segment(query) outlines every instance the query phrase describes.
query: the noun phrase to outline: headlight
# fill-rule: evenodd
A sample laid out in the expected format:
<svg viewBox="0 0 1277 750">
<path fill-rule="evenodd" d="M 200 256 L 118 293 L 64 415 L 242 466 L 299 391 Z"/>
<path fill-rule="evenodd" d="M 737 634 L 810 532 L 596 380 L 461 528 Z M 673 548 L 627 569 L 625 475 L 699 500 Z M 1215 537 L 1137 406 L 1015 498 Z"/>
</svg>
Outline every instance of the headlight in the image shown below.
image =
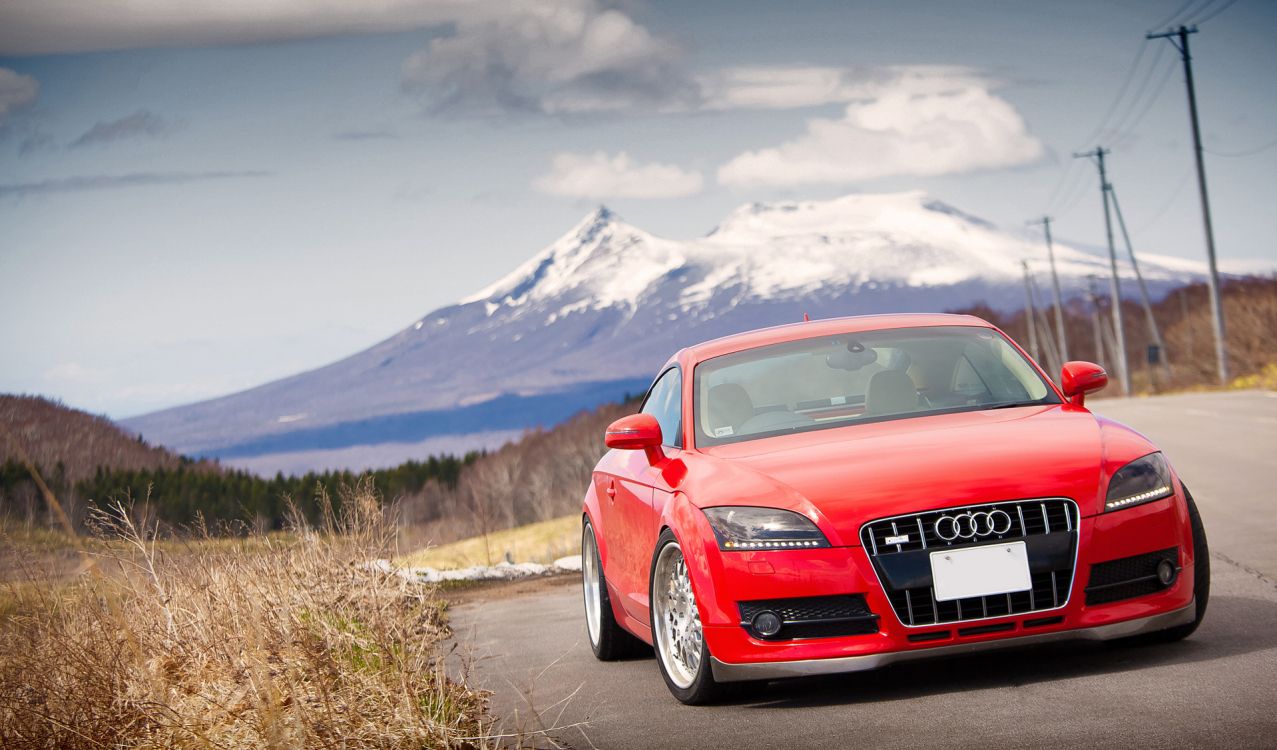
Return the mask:
<svg viewBox="0 0 1277 750">
<path fill-rule="evenodd" d="M 828 547 L 829 543 L 817 527 L 808 519 L 800 514 L 785 510 L 759 507 L 734 506 L 709 508 L 704 510 L 712 527 L 720 549 L 727 551 L 764 550 Z"/>
<path fill-rule="evenodd" d="M 1157 452 L 1145 456 L 1129 463 L 1116 472 L 1110 481 L 1105 504 L 1105 511 L 1116 510 L 1164 498 L 1173 494 L 1169 466 L 1162 453 Z"/>
</svg>

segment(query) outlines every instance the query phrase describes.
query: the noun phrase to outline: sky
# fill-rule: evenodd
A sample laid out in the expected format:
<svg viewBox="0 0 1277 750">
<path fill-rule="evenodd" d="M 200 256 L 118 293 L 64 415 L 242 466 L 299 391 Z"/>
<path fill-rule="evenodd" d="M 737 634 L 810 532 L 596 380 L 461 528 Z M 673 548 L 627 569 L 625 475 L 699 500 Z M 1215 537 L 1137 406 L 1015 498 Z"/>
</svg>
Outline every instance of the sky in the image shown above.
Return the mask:
<svg viewBox="0 0 1277 750">
<path fill-rule="evenodd" d="M 157 0 L 2 0 L 0 18 L 0 392 L 39 393 L 94 412 L 121 418 L 235 391 L 330 362 L 364 348 L 505 275 L 602 203 L 647 232 L 680 239 L 701 236 L 741 203 L 917 189 L 1014 232 L 1032 232 L 1025 221 L 1049 213 L 1057 239 L 1097 247 L 1105 241 L 1095 166 L 1071 154 L 1100 145 L 1110 148 L 1109 170 L 1137 250 L 1200 260 L 1205 255 L 1181 64 L 1172 45 L 1143 37 L 1175 21 L 1200 25 L 1191 42 L 1219 257 L 1277 267 L 1277 213 L 1270 209 L 1277 177 L 1276 4 L 1259 0 L 1016 2 L 794 2 L 634 0 L 367 0 L 239 0 L 194 4 Z"/>
</svg>

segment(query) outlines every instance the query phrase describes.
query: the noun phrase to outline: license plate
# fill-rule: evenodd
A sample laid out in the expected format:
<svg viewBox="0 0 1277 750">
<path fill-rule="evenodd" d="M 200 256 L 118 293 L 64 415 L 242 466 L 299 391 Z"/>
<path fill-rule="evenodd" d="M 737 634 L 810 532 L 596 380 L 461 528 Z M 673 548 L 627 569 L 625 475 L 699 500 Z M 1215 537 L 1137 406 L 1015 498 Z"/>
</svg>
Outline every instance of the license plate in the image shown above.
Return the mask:
<svg viewBox="0 0 1277 750">
<path fill-rule="evenodd" d="M 1026 544 L 1022 541 L 955 550 L 930 552 L 934 594 L 937 601 L 946 601 L 1030 590 L 1031 586 Z"/>
</svg>

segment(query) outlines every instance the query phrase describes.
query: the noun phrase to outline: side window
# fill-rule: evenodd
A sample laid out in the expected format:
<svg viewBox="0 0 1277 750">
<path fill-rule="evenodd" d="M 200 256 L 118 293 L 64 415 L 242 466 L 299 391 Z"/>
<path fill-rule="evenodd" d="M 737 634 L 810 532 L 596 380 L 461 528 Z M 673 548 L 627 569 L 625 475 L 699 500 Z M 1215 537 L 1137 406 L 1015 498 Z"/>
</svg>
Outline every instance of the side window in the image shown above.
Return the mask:
<svg viewBox="0 0 1277 750">
<path fill-rule="evenodd" d="M 672 368 L 664 373 L 652 388 L 642 408 L 641 412 L 655 417 L 661 428 L 664 444 L 680 447 L 682 443 L 681 426 L 681 378 L 679 368 Z"/>
</svg>

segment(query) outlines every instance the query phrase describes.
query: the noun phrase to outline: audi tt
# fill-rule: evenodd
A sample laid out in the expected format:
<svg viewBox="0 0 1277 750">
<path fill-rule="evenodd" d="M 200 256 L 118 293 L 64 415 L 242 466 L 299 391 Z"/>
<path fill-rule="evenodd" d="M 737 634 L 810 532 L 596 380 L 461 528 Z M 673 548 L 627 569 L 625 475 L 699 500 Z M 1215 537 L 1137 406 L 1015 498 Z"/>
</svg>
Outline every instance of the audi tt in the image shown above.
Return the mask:
<svg viewBox="0 0 1277 750">
<path fill-rule="evenodd" d="M 1108 384 L 1099 365 L 1071 360 L 1063 366 L 1058 385 L 1011 339 L 982 319 L 950 315 L 890 315 L 803 322 L 730 336 L 680 350 L 660 370 L 636 414 L 621 418 L 605 431 L 607 452 L 594 469 L 583 507 L 582 564 L 586 632 L 595 657 L 607 662 L 650 644 L 667 687 L 683 703 L 711 702 L 730 683 L 866 670 L 908 660 L 1069 639 L 1181 640 L 1199 627 L 1208 604 L 1210 575 L 1206 536 L 1194 500 L 1162 452 L 1142 434 L 1087 410 L 1084 398 Z"/>
</svg>

